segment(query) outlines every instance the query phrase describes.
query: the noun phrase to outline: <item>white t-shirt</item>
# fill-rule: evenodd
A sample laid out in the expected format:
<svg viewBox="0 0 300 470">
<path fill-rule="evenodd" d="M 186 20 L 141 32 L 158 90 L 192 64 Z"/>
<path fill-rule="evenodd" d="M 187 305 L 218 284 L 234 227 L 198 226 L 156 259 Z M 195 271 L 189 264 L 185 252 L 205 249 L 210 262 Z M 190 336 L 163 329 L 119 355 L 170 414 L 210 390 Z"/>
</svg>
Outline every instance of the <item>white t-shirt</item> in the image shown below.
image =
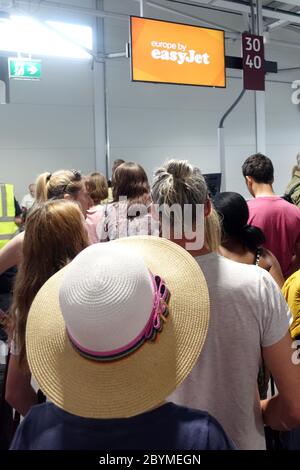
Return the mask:
<svg viewBox="0 0 300 470">
<path fill-rule="evenodd" d="M 265 449 L 265 440 L 257 384 L 258 371 L 261 360 L 261 348 L 275 344 L 287 333 L 291 316 L 287 305 L 277 285 L 267 271 L 255 266 L 238 263 L 213 253 L 196 258 L 206 278 L 210 295 L 211 313 L 208 333 L 201 355 L 191 373 L 184 382 L 169 398 L 175 403 L 208 411 L 221 423 L 228 435 L 235 443 L 239 449 Z"/>
<path fill-rule="evenodd" d="M 19 354 L 19 350 L 17 346 L 15 338 L 13 337 L 10 343 L 10 351 L 11 355 L 18 356 Z M 31 385 L 35 392 L 38 392 L 39 388 L 39 387 L 33 376 L 31 374 Z"/>
<path fill-rule="evenodd" d="M 21 208 L 24 208 L 28 210 L 30 209 L 35 201 L 35 198 L 29 193 L 24 196 L 21 202 Z"/>
</svg>

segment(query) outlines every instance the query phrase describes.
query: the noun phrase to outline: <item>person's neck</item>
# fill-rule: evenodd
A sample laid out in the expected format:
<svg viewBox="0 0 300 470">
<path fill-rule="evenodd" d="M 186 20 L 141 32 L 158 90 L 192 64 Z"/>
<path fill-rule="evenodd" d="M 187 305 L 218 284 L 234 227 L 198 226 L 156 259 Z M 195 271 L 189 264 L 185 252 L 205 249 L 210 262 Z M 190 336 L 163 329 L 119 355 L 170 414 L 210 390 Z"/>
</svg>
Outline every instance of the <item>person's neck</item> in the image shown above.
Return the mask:
<svg viewBox="0 0 300 470">
<path fill-rule="evenodd" d="M 211 253 L 211 251 L 208 247 L 204 245 L 201 249 L 194 249 L 196 250 L 191 249 L 187 249 L 187 246 L 192 244 L 192 242 L 187 240 L 184 238 L 182 239 L 172 239 L 172 241 L 183 248 L 187 251 L 195 258 L 199 256 L 202 256 Z"/>
<path fill-rule="evenodd" d="M 277 195 L 274 193 L 272 185 L 266 184 L 257 184 L 255 188 L 253 188 L 254 197 L 273 197 Z"/>
</svg>

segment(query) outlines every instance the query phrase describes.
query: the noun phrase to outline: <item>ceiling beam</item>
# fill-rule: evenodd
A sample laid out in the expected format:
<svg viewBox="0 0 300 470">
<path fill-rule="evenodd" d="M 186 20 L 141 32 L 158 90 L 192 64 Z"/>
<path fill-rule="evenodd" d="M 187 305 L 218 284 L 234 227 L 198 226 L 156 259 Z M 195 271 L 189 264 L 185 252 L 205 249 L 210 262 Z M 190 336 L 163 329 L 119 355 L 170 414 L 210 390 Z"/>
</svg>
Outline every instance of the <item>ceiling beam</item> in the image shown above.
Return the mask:
<svg viewBox="0 0 300 470">
<path fill-rule="evenodd" d="M 81 7 L 69 4 L 67 5 L 57 1 L 45 0 L 42 1 L 38 0 L 31 0 L 31 4 L 36 4 L 40 7 L 52 7 L 61 12 L 62 10 L 85 15 L 89 15 L 103 17 L 113 17 L 117 19 L 125 19 L 128 15 L 104 11 Z M 250 6 L 247 4 L 226 0 L 192 0 L 200 6 L 210 5 L 223 8 L 232 11 L 241 13 L 250 13 Z M 284 20 L 293 23 L 300 24 L 300 15 L 290 12 L 285 12 L 274 10 L 270 8 L 263 8 L 262 10 L 263 16 L 277 20 Z M 15 0 L 11 3 L 11 7 L 19 5 L 28 5 L 28 0 Z M 284 3 L 300 7 L 300 0 L 283 0 Z M 150 6 L 163 7 L 162 3 L 146 0 L 146 4 Z"/>
<path fill-rule="evenodd" d="M 281 20 L 286 21 L 289 23 L 293 23 L 300 24 L 300 14 L 298 15 L 292 12 L 284 12 L 263 7 L 262 12 L 263 16 L 268 18 L 272 18 L 276 20 Z M 251 9 L 250 10 L 250 5 L 241 3 L 237 3 L 232 1 L 226 0 L 214 0 L 213 6 L 221 7 L 230 11 L 239 12 L 242 14 L 243 12 L 250 13 Z M 300 6 L 300 0 L 297 0 L 297 5 Z M 293 0 L 288 0 L 284 3 L 289 3 Z M 294 7 L 296 4 L 296 0 L 295 2 Z"/>
<path fill-rule="evenodd" d="M 8 8 L 3 8 L 3 10 L 7 10 L 9 11 L 17 8 L 20 6 L 28 7 L 30 5 L 35 5 L 39 8 L 48 7 L 55 9 L 56 11 L 63 12 L 75 13 L 75 14 L 92 16 L 102 18 L 109 17 L 124 20 L 128 20 L 128 15 L 124 14 L 106 11 L 101 11 L 96 9 L 84 7 L 79 6 L 70 4 L 65 4 L 61 2 L 49 0 L 43 0 L 41 3 L 41 0 L 30 0 L 30 2 L 27 0 L 14 0 L 9 6 Z M 27 12 L 23 8 L 23 13 Z M 29 16 L 31 11 L 28 11 Z"/>
<path fill-rule="evenodd" d="M 281 3 L 293 6 L 297 6 L 300 7 L 300 0 L 277 0 Z"/>
<path fill-rule="evenodd" d="M 179 16 L 184 17 L 195 20 L 203 24 L 203 23 L 209 26 L 225 29 L 227 33 L 228 32 L 235 33 L 239 33 L 240 31 L 236 29 L 225 27 L 222 24 L 208 20 L 202 18 L 198 16 L 192 15 L 190 13 L 186 13 L 182 10 L 180 10 L 164 6 L 158 2 L 146 0 L 146 4 L 149 6 L 159 10 L 166 11 L 170 13 L 174 13 Z M 133 1 L 137 1 L 139 0 L 135 0 Z M 208 0 L 211 2 L 212 0 Z M 217 0 L 213 0 L 215 2 Z M 204 3 L 207 4 L 207 2 Z"/>
<path fill-rule="evenodd" d="M 36 4 L 40 7 L 52 7 L 59 11 L 63 11 L 76 13 L 84 15 L 88 15 L 102 17 L 108 17 L 125 20 L 128 18 L 128 15 L 105 11 L 75 6 L 69 4 L 67 5 L 61 2 L 48 0 L 31 0 L 31 4 Z M 246 14 L 250 15 L 250 5 L 233 1 L 225 0 L 193 0 L 195 4 L 199 2 L 199 6 L 211 5 L 217 7 L 230 11 L 240 13 L 242 17 Z M 272 29 L 276 27 L 284 26 L 284 22 L 298 24 L 300 24 L 300 15 L 292 12 L 284 12 L 269 8 L 263 7 L 262 12 L 263 16 L 269 18 L 280 21 L 280 23 L 276 21 Z M 162 3 L 153 1 L 146 0 L 145 3 L 150 6 L 163 9 L 164 7 Z M 15 0 L 11 2 L 10 7 L 21 5 L 28 5 L 28 0 Z M 300 0 L 279 0 L 283 3 L 300 7 Z M 184 16 L 184 12 L 177 10 L 173 12 Z M 235 30 L 227 28 L 230 32 Z M 193 17 L 195 19 L 199 20 L 201 18 Z M 167 9 L 170 11 L 173 9 Z"/>
<path fill-rule="evenodd" d="M 277 20 L 270 24 L 266 27 L 267 31 L 271 31 L 278 28 L 287 26 L 290 22 L 286 20 Z"/>
</svg>

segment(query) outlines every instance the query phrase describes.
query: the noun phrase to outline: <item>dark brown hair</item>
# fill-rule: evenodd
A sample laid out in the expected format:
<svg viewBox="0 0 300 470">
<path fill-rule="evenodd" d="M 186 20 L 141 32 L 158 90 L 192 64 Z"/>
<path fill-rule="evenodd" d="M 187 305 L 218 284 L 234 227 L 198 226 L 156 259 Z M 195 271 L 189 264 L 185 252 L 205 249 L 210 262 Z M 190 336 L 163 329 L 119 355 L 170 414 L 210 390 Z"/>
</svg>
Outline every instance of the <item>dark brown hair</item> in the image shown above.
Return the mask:
<svg viewBox="0 0 300 470">
<path fill-rule="evenodd" d="M 243 176 L 246 178 L 246 176 L 252 177 L 256 183 L 269 184 L 273 184 L 274 178 L 274 170 L 272 162 L 269 158 L 264 155 L 260 153 L 257 153 L 247 158 L 242 167 Z"/>
<path fill-rule="evenodd" d="M 108 196 L 108 188 L 107 181 L 104 175 L 99 172 L 94 172 L 89 175 L 86 182 L 89 194 L 93 201 L 95 205 L 96 205 L 100 204 L 102 200 L 106 199 Z"/>
<path fill-rule="evenodd" d="M 113 187 L 113 198 L 114 202 L 118 202 L 120 197 L 126 196 L 130 204 L 135 203 L 147 205 L 151 203 L 150 190 L 147 175 L 142 166 L 134 162 L 126 162 L 118 166 L 113 175 L 112 183 Z"/>
<path fill-rule="evenodd" d="M 112 167 L 112 177 L 115 171 L 118 167 L 119 166 L 124 163 L 126 162 L 122 159 L 118 159 L 114 160 Z"/>
</svg>

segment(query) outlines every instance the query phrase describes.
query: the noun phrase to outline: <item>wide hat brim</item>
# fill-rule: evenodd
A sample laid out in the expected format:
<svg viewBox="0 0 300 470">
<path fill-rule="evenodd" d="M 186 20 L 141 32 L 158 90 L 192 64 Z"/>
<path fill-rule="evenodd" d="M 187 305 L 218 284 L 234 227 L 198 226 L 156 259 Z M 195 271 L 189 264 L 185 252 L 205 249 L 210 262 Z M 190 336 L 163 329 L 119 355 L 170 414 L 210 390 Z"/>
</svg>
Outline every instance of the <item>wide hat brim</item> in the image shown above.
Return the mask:
<svg viewBox="0 0 300 470">
<path fill-rule="evenodd" d="M 27 358 L 32 373 L 40 388 L 51 402 L 68 412 L 78 416 L 94 418 L 117 418 L 134 416 L 159 405 L 187 376 L 197 360 L 203 346 L 208 328 L 210 305 L 207 285 L 199 265 L 183 248 L 165 239 L 145 236 L 139 236 L 120 239 L 110 242 L 127 247 L 141 256 L 153 274 L 158 274 L 164 279 L 171 294 L 169 305 L 170 312 L 161 332 L 154 342 L 146 342 L 139 350 L 127 357 L 114 362 L 101 363 L 82 357 L 72 346 L 68 338 L 59 303 L 59 289 L 67 267 L 52 276 L 39 291 L 31 307 L 27 321 L 26 338 Z"/>
</svg>

